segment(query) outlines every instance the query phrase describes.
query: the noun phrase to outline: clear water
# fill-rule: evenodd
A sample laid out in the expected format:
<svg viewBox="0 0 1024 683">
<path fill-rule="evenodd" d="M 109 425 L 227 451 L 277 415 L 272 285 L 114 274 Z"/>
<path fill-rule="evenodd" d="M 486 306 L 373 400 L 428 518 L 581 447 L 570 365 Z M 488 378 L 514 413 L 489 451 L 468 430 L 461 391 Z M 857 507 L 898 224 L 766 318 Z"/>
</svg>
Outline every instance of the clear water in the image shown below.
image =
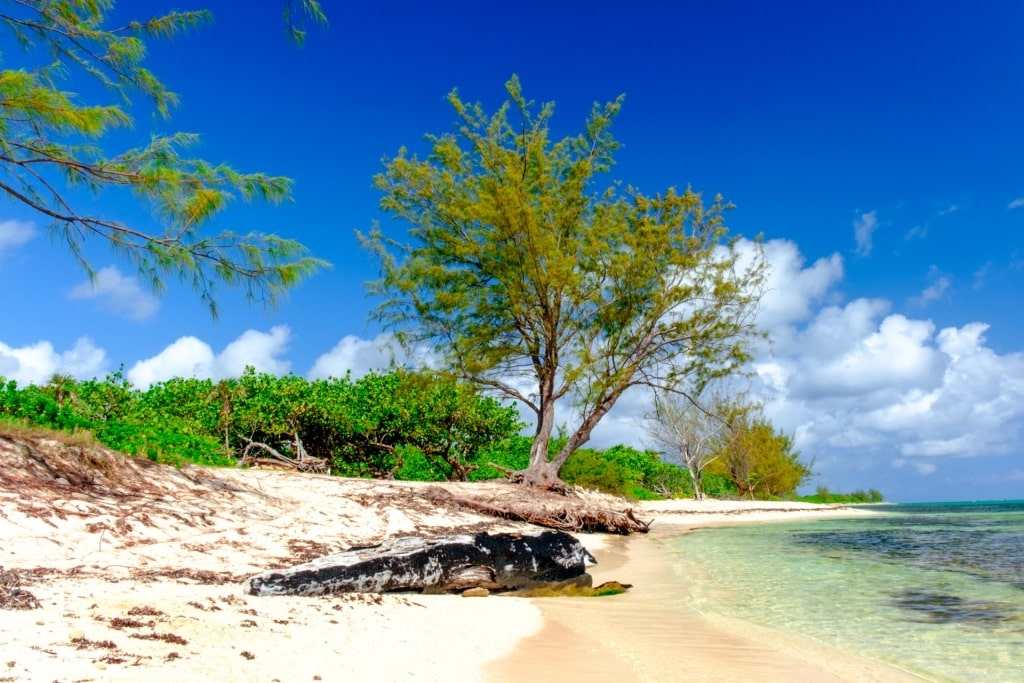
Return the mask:
<svg viewBox="0 0 1024 683">
<path fill-rule="evenodd" d="M 936 681 L 1024 683 L 1024 501 L 881 506 L 882 514 L 856 518 L 701 529 L 671 541 L 681 571 L 694 578 L 693 599 L 699 609 L 800 633 L 838 648 L 892 664 Z"/>
</svg>

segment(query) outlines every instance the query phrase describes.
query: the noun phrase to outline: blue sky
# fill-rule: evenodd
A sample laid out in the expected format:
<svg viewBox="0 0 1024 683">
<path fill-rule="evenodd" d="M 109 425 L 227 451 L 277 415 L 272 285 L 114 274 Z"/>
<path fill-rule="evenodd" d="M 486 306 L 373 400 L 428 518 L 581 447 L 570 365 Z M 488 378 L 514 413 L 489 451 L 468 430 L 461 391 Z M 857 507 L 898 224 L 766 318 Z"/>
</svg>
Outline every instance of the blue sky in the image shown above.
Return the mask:
<svg viewBox="0 0 1024 683">
<path fill-rule="evenodd" d="M 738 206 L 727 217 L 732 232 L 765 238 L 774 276 L 760 319 L 775 343 L 759 351 L 753 369 L 769 414 L 815 462 L 819 482 L 835 490 L 876 487 L 893 500 L 1024 498 L 1024 325 L 1020 311 L 1024 288 L 1024 53 L 1019 37 L 1024 15 L 1022 3 L 822 2 L 523 2 L 512 5 L 463 1 L 344 3 L 324 1 L 331 25 L 298 49 L 285 40 L 276 3 L 207 2 L 216 22 L 198 33 L 150 47 L 150 67 L 182 98 L 170 124 L 137 112 L 136 129 L 116 142 L 141 145 L 153 132 L 187 131 L 202 134 L 201 156 L 245 170 L 287 175 L 295 180 L 294 202 L 280 207 L 234 204 L 210 228 L 273 232 L 298 239 L 335 266 L 300 285 L 275 313 L 262 311 L 223 291 L 221 319 L 213 322 L 190 289 L 175 284 L 154 299 L 100 243 L 88 248 L 100 276 L 92 286 L 67 253 L 47 237 L 45 220 L 4 199 L 0 208 L 0 375 L 42 383 L 55 371 L 98 377 L 121 366 L 138 385 L 176 375 L 232 376 L 248 363 L 262 370 L 315 377 L 387 364 L 363 285 L 377 274 L 374 262 L 358 248 L 354 234 L 380 219 L 390 232 L 403 229 L 378 213 L 372 177 L 400 146 L 424 150 L 423 134 L 449 132 L 456 118 L 444 98 L 451 89 L 492 109 L 504 99 L 503 82 L 518 73 L 528 98 L 556 102 L 555 135 L 576 134 L 593 102 L 627 96 L 613 130 L 623 146 L 611 176 L 650 192 L 689 185 L 709 196 L 720 193 Z M 644 396 L 627 396 L 593 436 L 596 446 L 643 442 Z M 102 211 L 150 228 L 153 218 L 126 197 L 84 198 Z M 4 68 L 17 68 L 20 52 L 7 35 L 0 36 Z M 150 12 L 186 6 L 153 1 Z M 67 86 L 90 96 L 96 92 L 78 81 Z"/>
</svg>

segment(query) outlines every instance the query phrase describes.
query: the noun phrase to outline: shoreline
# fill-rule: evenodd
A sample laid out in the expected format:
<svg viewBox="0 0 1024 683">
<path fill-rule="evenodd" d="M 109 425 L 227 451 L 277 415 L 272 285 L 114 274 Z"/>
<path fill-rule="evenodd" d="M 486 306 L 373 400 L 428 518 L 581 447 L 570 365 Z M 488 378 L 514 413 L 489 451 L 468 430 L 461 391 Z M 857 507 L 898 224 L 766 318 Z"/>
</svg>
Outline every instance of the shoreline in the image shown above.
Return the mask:
<svg viewBox="0 0 1024 683">
<path fill-rule="evenodd" d="M 927 680 L 894 666 L 845 652 L 796 634 L 776 630 L 739 619 L 701 612 L 690 601 L 689 567 L 681 567 L 663 546 L 666 540 L 702 527 L 757 524 L 788 520 L 861 516 L 875 512 L 843 508 L 770 503 L 763 509 L 740 510 L 745 506 L 765 506 L 761 501 L 749 504 L 726 501 L 663 501 L 657 506 L 675 509 L 646 536 L 603 537 L 592 551 L 600 563 L 590 569 L 596 583 L 611 580 L 635 583 L 630 592 L 618 596 L 573 600 L 552 598 L 535 601 L 543 616 L 545 627 L 540 633 L 521 641 L 513 654 L 488 666 L 488 680 L 509 683 L 525 673 L 549 676 L 553 679 L 586 677 L 589 683 L 748 680 L 790 682 L 909 683 Z M 702 513 L 690 513 L 689 508 L 711 502 Z M 562 650 L 574 654 L 577 659 L 557 657 Z M 589 549 L 591 538 L 581 534 L 580 538 Z"/>
<path fill-rule="evenodd" d="M 626 595 L 601 598 L 480 598 L 412 594 L 254 597 L 244 593 L 240 582 L 249 575 L 396 536 L 520 530 L 531 527 L 432 503 L 423 491 L 434 484 L 333 478 L 277 471 L 170 468 L 130 459 L 106 462 L 103 476 L 85 486 L 56 482 L 0 452 L 5 459 L 0 486 L 0 569 L 40 603 L 37 610 L 0 610 L 6 655 L 0 663 L 0 681 L 206 681 L 419 680 L 457 682 L 522 680 L 531 670 L 546 681 L 556 672 L 622 682 L 679 680 L 680 666 L 670 654 L 678 644 L 659 635 L 660 625 L 676 613 L 666 612 L 658 576 L 672 569 L 656 551 L 660 537 L 711 524 L 745 524 L 804 516 L 872 513 L 797 503 L 663 501 L 632 506 L 639 517 L 657 519 L 650 534 L 627 537 L 579 534 L 583 544 L 600 558 L 591 571 L 596 581 L 619 580 L 635 585 Z M 731 645 L 688 657 L 685 680 L 715 680 L 734 656 L 749 651 L 749 642 L 691 613 L 685 626 L 694 633 L 709 633 Z M 451 492 L 484 496 L 509 491 L 506 484 L 444 484 Z M 617 623 L 626 617 L 638 623 L 635 632 Z M 630 505 L 608 498 L 601 504 Z"/>
</svg>

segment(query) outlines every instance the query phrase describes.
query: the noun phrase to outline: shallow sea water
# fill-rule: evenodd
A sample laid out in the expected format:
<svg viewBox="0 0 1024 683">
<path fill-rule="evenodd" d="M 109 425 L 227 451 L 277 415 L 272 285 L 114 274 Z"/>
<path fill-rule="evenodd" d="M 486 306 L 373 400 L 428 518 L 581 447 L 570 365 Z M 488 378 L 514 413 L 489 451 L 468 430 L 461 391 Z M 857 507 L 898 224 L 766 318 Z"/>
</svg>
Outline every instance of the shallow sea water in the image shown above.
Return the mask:
<svg viewBox="0 0 1024 683">
<path fill-rule="evenodd" d="M 692 606 L 703 612 L 742 619 L 781 630 L 805 635 L 829 646 L 891 664 L 936 681 L 1024 683 L 1024 501 L 994 503 L 881 506 L 882 514 L 856 518 L 699 529 L 669 542 L 678 572 L 690 581 Z"/>
</svg>

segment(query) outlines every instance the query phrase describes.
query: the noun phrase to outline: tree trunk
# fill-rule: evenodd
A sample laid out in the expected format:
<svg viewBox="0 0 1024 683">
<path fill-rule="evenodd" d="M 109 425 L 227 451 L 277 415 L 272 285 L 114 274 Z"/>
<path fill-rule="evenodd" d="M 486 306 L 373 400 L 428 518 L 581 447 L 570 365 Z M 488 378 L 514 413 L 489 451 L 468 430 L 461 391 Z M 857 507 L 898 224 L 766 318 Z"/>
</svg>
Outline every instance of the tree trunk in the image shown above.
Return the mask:
<svg viewBox="0 0 1024 683">
<path fill-rule="evenodd" d="M 559 478 L 558 473 L 560 468 L 551 462 L 545 461 L 535 464 L 532 463 L 527 469 L 522 471 L 522 483 L 528 486 L 534 487 L 545 490 L 560 491 L 568 491 L 568 486 Z"/>
<path fill-rule="evenodd" d="M 700 501 L 706 498 L 703 488 L 700 469 L 693 464 L 688 463 L 688 468 L 694 488 L 694 499 Z"/>
<path fill-rule="evenodd" d="M 510 481 L 547 490 L 564 491 L 569 489 L 557 475 L 561 465 L 555 466 L 549 461 L 548 453 L 550 440 L 555 423 L 554 401 L 542 399 L 535 436 L 531 446 L 529 463 L 526 469 L 514 473 L 509 477 Z"/>
</svg>

